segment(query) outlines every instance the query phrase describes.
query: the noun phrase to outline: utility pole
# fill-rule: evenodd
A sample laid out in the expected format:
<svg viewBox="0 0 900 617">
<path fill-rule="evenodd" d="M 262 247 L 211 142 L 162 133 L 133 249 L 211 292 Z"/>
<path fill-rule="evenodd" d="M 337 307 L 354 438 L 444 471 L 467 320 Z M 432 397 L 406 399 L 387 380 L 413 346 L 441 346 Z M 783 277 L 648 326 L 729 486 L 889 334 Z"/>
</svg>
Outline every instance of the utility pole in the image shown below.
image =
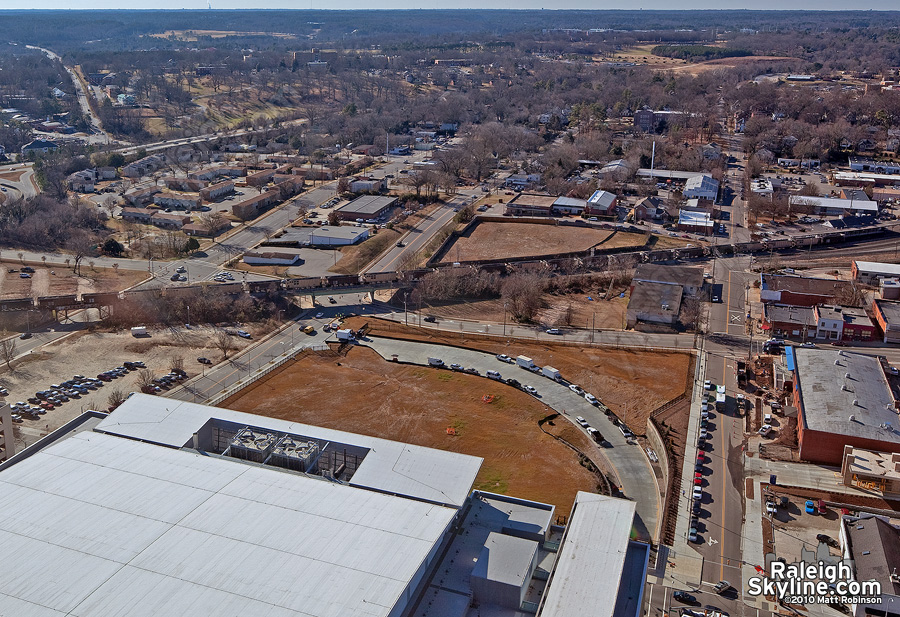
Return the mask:
<svg viewBox="0 0 900 617">
<path fill-rule="evenodd" d="M 504 302 L 503 305 L 503 335 L 505 338 L 506 334 L 506 320 L 507 302 Z"/>
<path fill-rule="evenodd" d="M 408 325 L 408 318 L 407 303 L 409 295 L 409 293 L 408 292 L 404 292 L 404 305 L 405 325 L 409 326 Z"/>
</svg>

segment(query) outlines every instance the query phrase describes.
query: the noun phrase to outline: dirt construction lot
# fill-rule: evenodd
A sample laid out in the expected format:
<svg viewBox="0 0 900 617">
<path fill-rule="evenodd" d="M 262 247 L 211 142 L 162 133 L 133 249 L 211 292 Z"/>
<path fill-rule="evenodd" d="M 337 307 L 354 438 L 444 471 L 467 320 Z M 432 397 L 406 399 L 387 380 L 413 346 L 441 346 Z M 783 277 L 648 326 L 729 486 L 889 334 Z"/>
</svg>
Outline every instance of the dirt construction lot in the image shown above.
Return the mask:
<svg viewBox="0 0 900 617">
<path fill-rule="evenodd" d="M 485 461 L 476 481 L 476 488 L 555 504 L 561 514 L 567 514 L 578 490 L 597 491 L 598 480 L 595 475 L 579 464 L 576 453 L 539 429 L 538 421 L 553 412 L 525 392 L 484 378 L 423 367 L 389 363 L 369 348 L 353 347 L 345 356 L 330 352 L 309 353 L 236 396 L 222 403 L 223 407 L 482 457 Z M 548 427 L 587 453 L 593 447 L 585 435 L 567 420 L 558 420 Z M 492 403 L 482 402 L 483 395 L 494 395 Z"/>
<path fill-rule="evenodd" d="M 482 222 L 477 225 L 466 235 L 455 239 L 448 249 L 443 258 L 445 262 L 485 260 L 547 255 L 588 250 L 592 247 L 604 248 L 603 243 L 613 236 L 613 232 L 589 228 L 537 224 L 533 223 L 516 223 Z"/>
<path fill-rule="evenodd" d="M 43 353 L 30 354 L 14 362 L 11 370 L 2 365 L 0 384 L 8 388 L 7 402 L 25 401 L 37 391 L 46 389 L 52 384 L 71 379 L 76 374 L 94 377 L 99 373 L 121 365 L 125 361 L 142 360 L 157 376 L 169 372 L 173 358 L 179 356 L 184 359 L 184 368 L 190 377 L 199 374 L 203 368 L 195 359 L 202 355 L 217 363 L 223 354 L 212 345 L 213 331 L 212 327 L 195 327 L 188 331 L 183 329 L 173 330 L 166 329 L 150 330 L 151 337 L 138 339 L 131 336 L 129 332 L 89 332 L 77 333 L 56 343 L 45 346 Z M 126 394 L 137 389 L 138 371 L 133 371 L 77 399 L 72 399 L 35 420 L 26 420 L 16 425 L 26 444 L 32 443 L 48 429 L 53 430 L 88 409 L 106 411 L 110 393 L 117 388 Z M 245 347 L 248 342 L 236 337 L 230 337 L 236 350 Z M 24 444 L 20 440 L 17 449 Z"/>
<path fill-rule="evenodd" d="M 32 265 L 35 271 L 30 278 L 20 278 L 22 262 L 7 260 L 0 263 L 0 298 L 19 298 L 117 291 L 131 286 L 147 278 L 147 272 L 119 269 L 118 272 L 110 268 L 99 268 L 93 269 L 87 264 L 81 268 L 81 276 L 76 276 L 71 267 L 49 267 Z M 15 268 L 15 272 L 8 271 Z"/>
<path fill-rule="evenodd" d="M 510 356 L 525 355 L 541 366 L 549 365 L 559 369 L 563 377 L 573 383 L 577 383 L 596 396 L 637 434 L 645 434 L 647 418 L 654 410 L 678 396 L 685 390 L 690 364 L 693 360 L 690 354 L 675 352 L 653 352 L 636 349 L 621 349 L 537 342 L 528 340 L 507 340 L 428 329 L 421 329 L 386 320 L 353 317 L 344 321 L 346 327 L 357 329 L 367 322 L 371 328 L 371 335 L 471 348 L 495 354 L 503 353 Z"/>
</svg>

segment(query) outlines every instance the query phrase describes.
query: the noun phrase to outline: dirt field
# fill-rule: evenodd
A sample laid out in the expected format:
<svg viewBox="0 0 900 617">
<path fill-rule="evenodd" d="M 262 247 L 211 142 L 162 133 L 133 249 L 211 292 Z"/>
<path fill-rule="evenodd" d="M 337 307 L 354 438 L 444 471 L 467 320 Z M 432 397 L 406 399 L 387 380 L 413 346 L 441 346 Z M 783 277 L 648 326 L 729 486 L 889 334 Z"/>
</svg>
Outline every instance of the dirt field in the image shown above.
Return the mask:
<svg viewBox="0 0 900 617">
<path fill-rule="evenodd" d="M 597 477 L 580 465 L 574 452 L 540 430 L 537 421 L 549 415 L 544 405 L 523 392 L 473 376 L 387 362 L 370 349 L 355 347 L 344 356 L 328 353 L 310 353 L 240 394 L 222 403 L 223 407 L 483 457 L 485 461 L 476 481 L 476 488 L 552 503 L 562 515 L 568 513 L 577 490 L 596 491 Z M 557 421 L 547 428 L 561 433 L 564 438 L 586 451 L 594 446 L 569 421 Z M 481 401 L 484 394 L 496 396 L 490 405 Z"/>
<path fill-rule="evenodd" d="M 447 262 L 454 261 L 466 261 L 547 255 L 566 252 L 583 251 L 595 246 L 606 248 L 608 242 L 615 241 L 610 247 L 622 245 L 613 232 L 588 228 L 536 224 L 532 223 L 506 223 L 489 222 L 476 225 L 469 234 L 455 239 L 445 254 L 443 260 Z"/>
<path fill-rule="evenodd" d="M 93 269 L 88 265 L 83 265 L 81 269 L 82 276 L 76 276 L 70 267 L 60 266 L 47 267 L 41 266 L 33 266 L 36 271 L 31 278 L 20 278 L 21 261 L 5 260 L 0 263 L 0 298 L 16 298 L 104 292 L 122 290 L 143 280 L 148 276 L 145 272 L 120 269 L 116 271 L 109 268 L 99 268 Z M 9 268 L 15 268 L 17 272 L 9 272 Z"/>
<path fill-rule="evenodd" d="M 565 316 L 571 306 L 571 326 L 581 328 L 589 328 L 593 325 L 598 329 L 614 329 L 623 328 L 628 299 L 618 297 L 618 293 L 624 290 L 617 288 L 611 292 L 612 300 L 600 300 L 600 294 L 571 294 L 559 296 L 545 293 L 543 300 L 545 305 L 534 318 L 537 322 L 550 325 L 564 325 Z M 503 300 L 493 299 L 432 306 L 423 305 L 423 312 L 444 318 L 472 320 L 486 322 L 502 323 L 504 319 Z M 605 294 L 606 288 L 597 291 Z M 593 297 L 593 301 L 587 300 L 588 296 Z M 402 310 L 402 302 L 398 308 Z"/>
<path fill-rule="evenodd" d="M 682 73 L 680 72 L 688 73 L 695 76 L 708 71 L 741 66 L 749 66 L 755 64 L 762 64 L 778 62 L 796 62 L 797 58 L 770 56 L 752 56 L 747 57 L 721 58 L 697 63 L 685 64 L 670 68 L 675 72 Z"/>
<path fill-rule="evenodd" d="M 470 335 L 422 329 L 384 320 L 356 317 L 345 320 L 346 327 L 359 328 L 365 323 L 370 324 L 372 335 L 423 341 L 439 344 L 447 344 L 514 356 L 522 354 L 532 358 L 539 365 L 550 365 L 559 369 L 565 378 L 581 385 L 609 407 L 638 434 L 645 434 L 648 414 L 684 391 L 689 368 L 692 358 L 689 354 L 673 352 L 654 352 L 558 344 L 549 344 L 515 340 L 505 341 Z"/>
<path fill-rule="evenodd" d="M 46 347 L 44 353 L 36 353 L 14 362 L 11 372 L 4 364 L 0 370 L 0 383 L 9 389 L 8 402 L 24 401 L 37 391 L 71 378 L 76 374 L 92 376 L 120 365 L 127 360 L 141 360 L 158 375 L 168 373 L 173 356 L 184 357 L 184 370 L 191 376 L 198 374 L 204 368 L 195 359 L 203 355 L 215 362 L 222 360 L 222 354 L 212 344 L 213 331 L 211 327 L 194 327 L 191 331 L 162 329 L 150 330 L 151 338 L 135 339 L 128 332 L 88 332 L 78 333 Z M 79 399 L 73 399 L 36 420 L 26 420 L 18 426 L 29 444 L 35 442 L 48 424 L 51 431 L 88 409 L 107 410 L 109 393 L 118 388 L 126 394 L 136 389 L 137 371 L 115 380 Z M 232 336 L 236 351 L 245 347 L 249 342 Z M 249 331 L 258 334 L 252 327 L 244 326 Z"/>
</svg>

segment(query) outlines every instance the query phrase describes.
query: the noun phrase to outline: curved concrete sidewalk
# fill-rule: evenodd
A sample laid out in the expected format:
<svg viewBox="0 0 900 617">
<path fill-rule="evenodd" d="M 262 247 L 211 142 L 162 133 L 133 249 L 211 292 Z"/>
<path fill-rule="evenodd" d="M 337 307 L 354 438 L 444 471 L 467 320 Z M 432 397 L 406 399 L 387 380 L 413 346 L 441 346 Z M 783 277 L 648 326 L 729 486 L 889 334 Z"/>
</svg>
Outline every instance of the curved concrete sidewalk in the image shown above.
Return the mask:
<svg viewBox="0 0 900 617">
<path fill-rule="evenodd" d="M 656 541 L 660 504 L 656 478 L 648 461 L 640 446 L 628 444 L 619 429 L 608 419 L 604 413 L 565 386 L 540 375 L 521 369 L 515 365 L 498 361 L 494 355 L 477 351 L 411 341 L 370 337 L 360 344 L 371 348 L 388 361 L 396 354 L 398 361 L 426 365 L 429 357 L 441 358 L 446 364 L 457 363 L 467 367 L 474 367 L 483 375 L 489 370 L 498 371 L 505 378 L 513 377 L 525 385 L 530 385 L 537 389 L 541 402 L 565 416 L 574 423 L 575 415 L 582 416 L 602 433 L 612 447 L 599 450 L 615 471 L 621 489 L 625 496 L 636 502 L 637 515 L 645 529 L 638 528 L 638 534 Z"/>
</svg>

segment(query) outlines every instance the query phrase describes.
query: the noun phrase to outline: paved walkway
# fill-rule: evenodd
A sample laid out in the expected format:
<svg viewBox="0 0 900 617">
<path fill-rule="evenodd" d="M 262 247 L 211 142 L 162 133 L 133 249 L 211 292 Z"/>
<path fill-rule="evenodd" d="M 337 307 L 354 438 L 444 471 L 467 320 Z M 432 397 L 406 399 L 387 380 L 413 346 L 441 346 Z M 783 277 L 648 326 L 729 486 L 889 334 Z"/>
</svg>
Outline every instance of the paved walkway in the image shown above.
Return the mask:
<svg viewBox="0 0 900 617">
<path fill-rule="evenodd" d="M 389 361 L 395 354 L 399 361 L 427 365 L 429 356 L 440 358 L 447 364 L 458 363 L 466 367 L 474 367 L 483 375 L 489 370 L 499 371 L 504 378 L 514 377 L 524 385 L 531 385 L 537 389 L 541 402 L 565 416 L 573 422 L 576 415 L 582 416 L 602 433 L 613 448 L 598 449 L 593 453 L 605 456 L 610 468 L 615 470 L 616 480 L 625 496 L 637 502 L 637 513 L 645 528 L 646 537 L 656 536 L 660 507 L 657 483 L 651 466 L 640 446 L 628 444 L 619 429 L 613 425 L 604 413 L 570 390 L 567 386 L 496 359 L 494 355 L 476 351 L 423 343 L 382 338 L 370 338 L 364 343 Z"/>
<path fill-rule="evenodd" d="M 840 469 L 836 467 L 829 467 L 806 463 L 798 463 L 773 461 L 754 456 L 745 456 L 745 474 L 759 479 L 768 483 L 770 474 L 777 474 L 777 484 L 815 490 L 822 490 L 863 497 L 881 497 L 877 492 L 846 486 L 841 482 Z"/>
</svg>

